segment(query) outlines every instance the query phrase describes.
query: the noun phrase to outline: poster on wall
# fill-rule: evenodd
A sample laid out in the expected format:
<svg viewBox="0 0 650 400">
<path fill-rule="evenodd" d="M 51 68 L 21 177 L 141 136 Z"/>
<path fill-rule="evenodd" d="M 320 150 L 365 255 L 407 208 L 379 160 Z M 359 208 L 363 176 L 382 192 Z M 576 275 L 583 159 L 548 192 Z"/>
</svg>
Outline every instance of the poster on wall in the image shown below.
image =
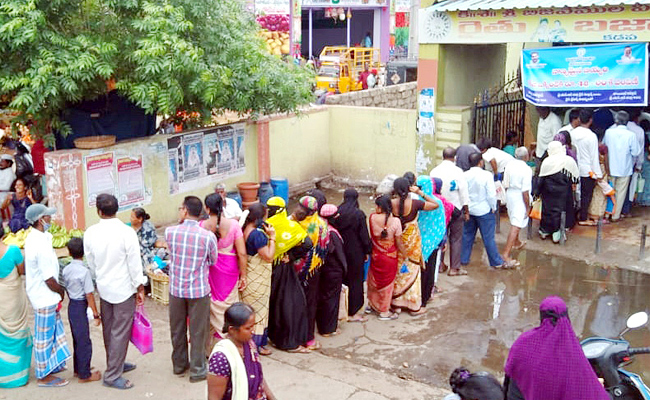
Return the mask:
<svg viewBox="0 0 650 400">
<path fill-rule="evenodd" d="M 208 129 L 201 131 L 170 137 L 167 141 L 169 165 L 169 179 L 170 195 L 190 191 L 224 179 L 243 174 L 245 170 L 245 123 L 238 123 Z"/>
<path fill-rule="evenodd" d="M 648 104 L 648 52 L 646 43 L 631 43 L 629 44 L 611 44 L 559 47 L 523 50 L 521 66 L 525 100 L 537 106 L 644 106 Z"/>
<path fill-rule="evenodd" d="M 88 196 L 88 206 L 92 207 L 95 206 L 97 195 L 104 193 L 115 195 L 115 177 L 113 171 L 114 154 L 111 152 L 101 154 L 85 156 L 85 163 L 86 177 Z"/>
<path fill-rule="evenodd" d="M 140 203 L 145 200 L 144 170 L 143 167 L 142 156 L 136 157 L 126 157 L 117 159 L 117 167 L 118 189 L 119 195 L 118 200 L 121 207 Z"/>
<path fill-rule="evenodd" d="M 435 132 L 435 95 L 434 88 L 425 88 L 420 91 L 418 102 L 419 117 L 418 120 L 418 131 L 421 136 L 433 136 Z"/>
</svg>

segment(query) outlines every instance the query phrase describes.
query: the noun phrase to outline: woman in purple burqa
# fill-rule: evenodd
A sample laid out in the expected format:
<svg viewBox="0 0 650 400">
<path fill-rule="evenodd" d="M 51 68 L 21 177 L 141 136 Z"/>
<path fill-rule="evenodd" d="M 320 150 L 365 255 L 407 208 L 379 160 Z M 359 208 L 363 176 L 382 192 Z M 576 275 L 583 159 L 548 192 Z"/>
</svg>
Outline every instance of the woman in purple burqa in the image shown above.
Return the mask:
<svg viewBox="0 0 650 400">
<path fill-rule="evenodd" d="M 549 296 L 540 305 L 540 326 L 524 333 L 517 339 L 510 350 L 505 367 L 506 377 L 504 383 L 506 390 L 506 400 L 524 399 L 533 400 L 610 400 L 609 396 L 599 381 L 583 352 L 569 320 L 566 304 L 559 296 Z"/>
</svg>

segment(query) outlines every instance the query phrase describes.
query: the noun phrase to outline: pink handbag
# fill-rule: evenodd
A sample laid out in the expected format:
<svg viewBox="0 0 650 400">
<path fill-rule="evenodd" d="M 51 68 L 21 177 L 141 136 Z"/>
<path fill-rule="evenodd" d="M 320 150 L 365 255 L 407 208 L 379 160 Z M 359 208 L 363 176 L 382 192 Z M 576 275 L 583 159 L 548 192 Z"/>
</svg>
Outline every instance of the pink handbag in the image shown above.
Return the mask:
<svg viewBox="0 0 650 400">
<path fill-rule="evenodd" d="M 139 305 L 136 309 L 134 316 L 132 330 L 131 341 L 136 348 L 144 355 L 153 351 L 153 334 L 151 324 L 144 310 L 144 305 Z"/>
</svg>

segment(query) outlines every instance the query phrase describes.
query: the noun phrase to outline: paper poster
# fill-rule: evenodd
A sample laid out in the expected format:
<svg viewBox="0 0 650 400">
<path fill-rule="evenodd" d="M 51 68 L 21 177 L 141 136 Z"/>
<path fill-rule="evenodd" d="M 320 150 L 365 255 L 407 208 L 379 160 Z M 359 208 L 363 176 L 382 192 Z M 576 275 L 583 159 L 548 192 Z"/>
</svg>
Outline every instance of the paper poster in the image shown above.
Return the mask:
<svg viewBox="0 0 650 400">
<path fill-rule="evenodd" d="M 102 154 L 86 156 L 85 159 L 86 179 L 88 192 L 88 205 L 91 207 L 95 206 L 97 195 L 104 193 L 115 195 L 115 178 L 113 170 L 114 153 L 111 152 Z"/>
<path fill-rule="evenodd" d="M 648 60 L 647 43 L 634 43 L 632 44 L 610 44 L 529 49 L 523 50 L 521 67 L 525 101 L 526 100 L 537 106 L 592 106 L 646 106 L 648 99 Z"/>
<path fill-rule="evenodd" d="M 435 132 L 435 93 L 433 88 L 421 89 L 418 100 L 419 104 L 418 111 L 419 109 L 418 124 L 418 131 L 420 135 L 428 135 L 433 136 Z"/>
<path fill-rule="evenodd" d="M 201 131 L 170 137 L 167 142 L 169 165 L 169 185 L 171 194 L 181 193 L 193 190 L 245 172 L 245 123 L 239 123 L 211 128 Z"/>
<path fill-rule="evenodd" d="M 127 157 L 117 159 L 117 171 L 119 194 L 118 200 L 120 207 L 141 203 L 145 200 L 144 173 L 142 156 L 136 157 Z"/>
</svg>

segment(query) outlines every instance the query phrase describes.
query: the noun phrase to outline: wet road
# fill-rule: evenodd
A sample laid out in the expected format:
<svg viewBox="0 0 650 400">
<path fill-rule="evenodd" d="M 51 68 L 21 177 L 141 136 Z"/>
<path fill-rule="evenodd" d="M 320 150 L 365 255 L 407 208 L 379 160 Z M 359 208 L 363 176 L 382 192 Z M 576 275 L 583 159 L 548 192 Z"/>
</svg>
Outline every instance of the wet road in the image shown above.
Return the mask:
<svg viewBox="0 0 650 400">
<path fill-rule="evenodd" d="M 548 295 L 560 295 L 566 302 L 576 335 L 581 339 L 591 336 L 616 337 L 624 327 L 627 317 L 637 311 L 650 311 L 650 276 L 627 270 L 601 268 L 547 254 L 524 250 L 519 255 L 522 266 L 515 271 L 495 271 L 487 269 L 484 253 L 479 240 L 475 246 L 468 276 L 451 278 L 441 274 L 439 282 L 442 293 L 435 295 L 425 315 L 413 318 L 403 313 L 397 321 L 381 322 L 371 317 L 367 324 L 344 324 L 344 335 L 323 340 L 323 353 L 335 357 L 344 357 L 360 364 L 393 373 L 406 379 L 412 379 L 440 386 L 447 386 L 449 374 L 456 367 L 462 365 L 472 370 L 486 370 L 501 378 L 509 347 L 522 332 L 533 328 L 539 324 L 538 304 Z M 633 347 L 650 346 L 650 329 L 642 328 L 625 335 Z M 638 356 L 629 369 L 642 375 L 650 383 L 650 356 Z M 340 191 L 327 190 L 328 200 L 336 204 L 340 203 Z M 362 195 L 360 201 L 363 207 L 368 212 L 373 201 Z"/>
</svg>

